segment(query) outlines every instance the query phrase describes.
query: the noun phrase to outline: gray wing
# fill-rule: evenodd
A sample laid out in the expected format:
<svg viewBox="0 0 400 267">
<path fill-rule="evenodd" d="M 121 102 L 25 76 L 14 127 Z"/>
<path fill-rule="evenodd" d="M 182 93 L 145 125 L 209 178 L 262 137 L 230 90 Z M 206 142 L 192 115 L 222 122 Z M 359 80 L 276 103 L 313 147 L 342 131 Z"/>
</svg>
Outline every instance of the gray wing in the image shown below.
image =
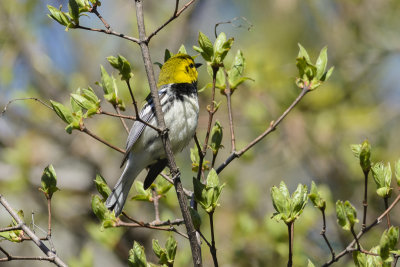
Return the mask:
<svg viewBox="0 0 400 267">
<path fill-rule="evenodd" d="M 125 155 L 121 164 L 121 168 L 124 165 L 129 156 L 130 151 L 132 150 L 133 146 L 139 138 L 143 132 L 146 126 L 146 125 L 141 122 L 137 121 L 135 121 L 129 133 L 126 145 L 126 150 Z M 149 94 L 147 98 L 146 97 L 147 102 L 143 107 L 139 113 L 139 118 L 148 123 L 155 117 L 155 109 L 154 105 L 153 100 Z M 164 96 L 166 95 L 167 88 L 164 88 L 158 91 L 158 92 L 160 100 L 161 104 L 165 98 Z"/>
</svg>

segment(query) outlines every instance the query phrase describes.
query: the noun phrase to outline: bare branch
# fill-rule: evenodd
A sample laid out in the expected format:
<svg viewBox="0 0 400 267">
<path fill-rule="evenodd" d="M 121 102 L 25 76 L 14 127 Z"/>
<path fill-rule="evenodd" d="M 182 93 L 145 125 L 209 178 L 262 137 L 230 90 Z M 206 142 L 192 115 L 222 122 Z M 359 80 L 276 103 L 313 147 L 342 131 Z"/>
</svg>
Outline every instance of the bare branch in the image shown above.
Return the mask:
<svg viewBox="0 0 400 267">
<path fill-rule="evenodd" d="M 81 127 L 80 131 L 85 133 L 87 134 L 98 141 L 119 152 L 125 154 L 125 150 L 119 148 L 111 144 L 103 139 L 99 137 L 93 133 L 83 125 L 81 125 Z"/>
<path fill-rule="evenodd" d="M 24 232 L 24 233 L 28 235 L 37 246 L 50 258 L 49 261 L 53 262 L 58 266 L 66 267 L 67 265 L 54 253 L 40 240 L 30 228 L 26 226 L 26 225 L 21 219 L 14 211 L 4 197 L 0 194 L 0 202 L 7 211 L 14 219 Z"/>
<path fill-rule="evenodd" d="M 88 27 L 84 26 L 78 25 L 74 28 L 77 29 L 81 29 L 91 31 L 104 33 L 106 34 L 115 36 L 128 40 L 139 44 L 140 43 L 139 39 L 125 35 L 126 34 L 115 32 L 117 31 L 109 30 L 108 30 L 93 28 Z"/>
<path fill-rule="evenodd" d="M 160 26 L 154 31 L 146 38 L 146 42 L 148 43 L 152 37 L 153 37 L 161 30 L 171 22 L 174 20 L 191 5 L 196 0 L 191 0 L 188 2 L 178 11 L 179 1 L 180 0 L 176 0 L 175 9 L 173 15 L 164 23 Z"/>
<path fill-rule="evenodd" d="M 224 71 L 226 87 L 224 91 L 225 94 L 227 99 L 228 114 L 229 120 L 230 129 L 231 137 L 231 153 L 235 152 L 236 150 L 235 140 L 235 136 L 233 122 L 233 116 L 231 102 L 231 96 L 232 92 L 229 81 L 228 76 L 228 74 L 225 68 L 223 69 Z"/>
<path fill-rule="evenodd" d="M 139 43 L 141 50 L 145 67 L 155 109 L 155 113 L 158 127 L 163 130 L 161 134 L 160 134 L 168 161 L 168 164 L 172 175 L 177 196 L 187 231 L 192 252 L 192 257 L 194 266 L 202 266 L 201 248 L 197 241 L 196 231 L 193 224 L 189 211 L 185 194 L 180 179 L 180 173 L 177 167 L 168 136 L 168 132 L 165 125 L 164 116 L 161 106 L 158 94 L 158 90 L 155 79 L 152 61 L 151 60 L 148 44 L 149 39 L 146 36 L 143 11 L 143 0 L 135 0 L 137 22 L 140 41 Z"/>
<path fill-rule="evenodd" d="M 288 114 L 300 101 L 306 94 L 310 91 L 308 87 L 305 87 L 294 101 L 283 113 L 276 121 L 271 121 L 270 126 L 260 135 L 251 142 L 245 147 L 241 150 L 237 152 L 232 152 L 228 157 L 216 170 L 217 173 L 219 173 L 231 162 L 236 158 L 238 158 L 260 141 L 265 137 L 275 130 L 280 123 Z"/>
</svg>

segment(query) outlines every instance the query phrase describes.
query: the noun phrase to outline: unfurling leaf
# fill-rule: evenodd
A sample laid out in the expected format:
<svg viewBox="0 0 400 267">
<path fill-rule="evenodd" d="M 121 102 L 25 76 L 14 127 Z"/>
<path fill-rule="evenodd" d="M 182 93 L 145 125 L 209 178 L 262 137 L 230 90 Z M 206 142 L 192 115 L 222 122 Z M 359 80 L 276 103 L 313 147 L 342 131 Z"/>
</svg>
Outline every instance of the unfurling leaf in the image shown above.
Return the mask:
<svg viewBox="0 0 400 267">
<path fill-rule="evenodd" d="M 57 179 L 55 171 L 53 166 L 49 164 L 44 170 L 41 179 L 41 186 L 40 190 L 45 194 L 46 198 L 51 199 L 53 194 L 54 193 L 59 190 L 57 187 Z"/>
</svg>

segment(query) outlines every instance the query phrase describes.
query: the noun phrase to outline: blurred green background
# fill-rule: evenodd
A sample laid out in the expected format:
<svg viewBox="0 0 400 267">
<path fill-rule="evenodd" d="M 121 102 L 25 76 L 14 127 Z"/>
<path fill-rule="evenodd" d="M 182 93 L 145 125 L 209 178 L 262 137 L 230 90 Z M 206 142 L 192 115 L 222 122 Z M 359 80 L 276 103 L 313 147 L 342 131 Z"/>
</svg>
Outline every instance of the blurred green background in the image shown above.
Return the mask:
<svg viewBox="0 0 400 267">
<path fill-rule="evenodd" d="M 297 73 L 295 62 L 299 42 L 309 51 L 314 61 L 323 46 L 328 46 L 328 66 L 335 66 L 335 71 L 329 81 L 306 97 L 273 133 L 222 172 L 219 179 L 227 184 L 222 194 L 221 205 L 214 215 L 218 255 L 221 266 L 285 266 L 287 259 L 287 227 L 270 219 L 273 211 L 269 188 L 283 180 L 292 192 L 299 183 L 310 185 L 312 179 L 326 191 L 328 220 L 327 235 L 338 253 L 352 238 L 336 225 L 333 201 L 349 199 L 358 209 L 360 219 L 362 212 L 363 174 L 349 147 L 368 138 L 372 146 L 372 160 L 393 162 L 400 157 L 399 131 L 400 127 L 400 86 L 398 81 L 400 72 L 400 2 L 395 0 L 380 1 L 376 0 L 270 0 L 266 1 L 204 0 L 195 2 L 184 14 L 154 37 L 150 46 L 153 61 L 162 62 L 166 47 L 175 53 L 183 43 L 191 54 L 195 54 L 191 47 L 196 44 L 199 30 L 214 38 L 214 24 L 238 17 L 233 23 L 220 25 L 217 29 L 236 39 L 231 55 L 225 61 L 230 62 L 237 49 L 242 49 L 247 63 L 245 75 L 256 80 L 246 82 L 232 95 L 237 144 L 240 149 L 266 129 L 290 104 L 299 92 L 294 83 Z M 91 211 L 90 200 L 95 191 L 93 179 L 100 172 L 112 186 L 119 176 L 122 155 L 77 131 L 69 135 L 64 131 L 65 125 L 55 114 L 33 100 L 11 104 L 0 120 L 0 191 L 15 208 L 24 210 L 26 219 L 29 223 L 33 211 L 36 224 L 47 229 L 46 200 L 38 190 L 42 171 L 49 164 L 53 164 L 57 172 L 60 191 L 53 198 L 53 240 L 59 256 L 73 266 L 126 266 L 129 251 L 135 239 L 144 245 L 150 261 L 157 261 L 151 250 L 151 238 L 158 238 L 163 245 L 169 234 L 142 229 L 116 229 L 100 232 L 98 221 Z M 100 80 L 100 65 L 113 72 L 105 57 L 120 54 L 132 63 L 134 74 L 133 88 L 137 99 L 142 101 L 149 91 L 138 46 L 123 39 L 102 34 L 72 29 L 66 32 L 62 26 L 47 17 L 47 4 L 66 7 L 68 1 L 15 0 L 0 2 L 0 109 L 10 100 L 19 97 L 37 97 L 45 101 L 50 99 L 65 103 L 69 102 L 69 94 L 79 87 L 92 86 L 100 96 L 103 91 L 94 83 Z M 330 259 L 329 251 L 319 234 L 322 222 L 318 212 L 310 203 L 295 226 L 294 257 L 295 266 L 305 266 L 309 257 L 317 266 Z M 99 11 L 115 31 L 137 37 L 134 1 L 103 1 Z M 127 136 L 118 119 L 98 116 L 86 122 L 91 130 L 119 147 L 124 147 Z M 145 1 L 146 28 L 149 32 L 168 19 L 173 10 L 175 1 L 150 1 Z M 222 162 L 231 151 L 225 98 L 218 93 L 217 99 L 223 101 L 216 117 L 224 127 L 225 140 L 216 165 Z M 154 212 L 151 204 L 132 201 L 125 207 L 134 218 L 145 221 L 153 220 Z M 172 219 L 181 217 L 173 191 L 161 203 L 161 219 Z M 191 189 L 192 174 L 188 148 L 176 158 L 183 175 L 184 186 Z M 40 255 L 40 251 L 30 243 L 12 244 L 2 241 L 1 245 L 16 255 Z M 371 178 L 368 219 L 370 223 L 383 211 L 383 201 L 377 197 Z M 197 134 L 203 141 L 208 115 L 205 108 L 210 98 L 209 88 L 200 94 L 201 112 Z M 187 241 L 178 236 L 177 266 L 189 266 L 191 259 Z M 362 241 L 367 249 L 376 244 L 383 230 L 381 226 L 373 230 Z M 95 16 L 81 18 L 81 25 L 101 28 L 102 24 Z M 204 66 L 199 72 L 199 89 L 211 81 Z M 203 244 L 204 266 L 212 266 L 212 260 L 207 246 Z M 0 228 L 8 225 L 11 217 L 0 208 Z M 392 223 L 398 226 L 400 207 L 393 210 Z M 129 93 L 120 82 L 121 96 L 129 104 Z M 14 261 L 1 264 L 5 266 L 26 266 L 27 262 Z M 352 266 L 351 257 L 342 259 L 336 266 Z M 206 216 L 202 228 L 205 235 L 210 236 Z M 45 262 L 29 262 L 29 266 L 52 266 Z M 133 115 L 133 109 L 129 105 L 126 114 Z"/>
</svg>

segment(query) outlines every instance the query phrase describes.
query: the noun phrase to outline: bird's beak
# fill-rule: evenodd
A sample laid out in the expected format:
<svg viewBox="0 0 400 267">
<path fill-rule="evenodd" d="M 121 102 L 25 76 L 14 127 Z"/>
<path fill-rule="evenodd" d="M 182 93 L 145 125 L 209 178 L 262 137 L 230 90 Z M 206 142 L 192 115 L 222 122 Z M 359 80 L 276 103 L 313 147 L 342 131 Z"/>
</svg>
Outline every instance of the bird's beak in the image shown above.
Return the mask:
<svg viewBox="0 0 400 267">
<path fill-rule="evenodd" d="M 200 67 L 201 65 L 202 67 L 202 63 L 195 63 L 195 65 L 196 69 Z"/>
</svg>

